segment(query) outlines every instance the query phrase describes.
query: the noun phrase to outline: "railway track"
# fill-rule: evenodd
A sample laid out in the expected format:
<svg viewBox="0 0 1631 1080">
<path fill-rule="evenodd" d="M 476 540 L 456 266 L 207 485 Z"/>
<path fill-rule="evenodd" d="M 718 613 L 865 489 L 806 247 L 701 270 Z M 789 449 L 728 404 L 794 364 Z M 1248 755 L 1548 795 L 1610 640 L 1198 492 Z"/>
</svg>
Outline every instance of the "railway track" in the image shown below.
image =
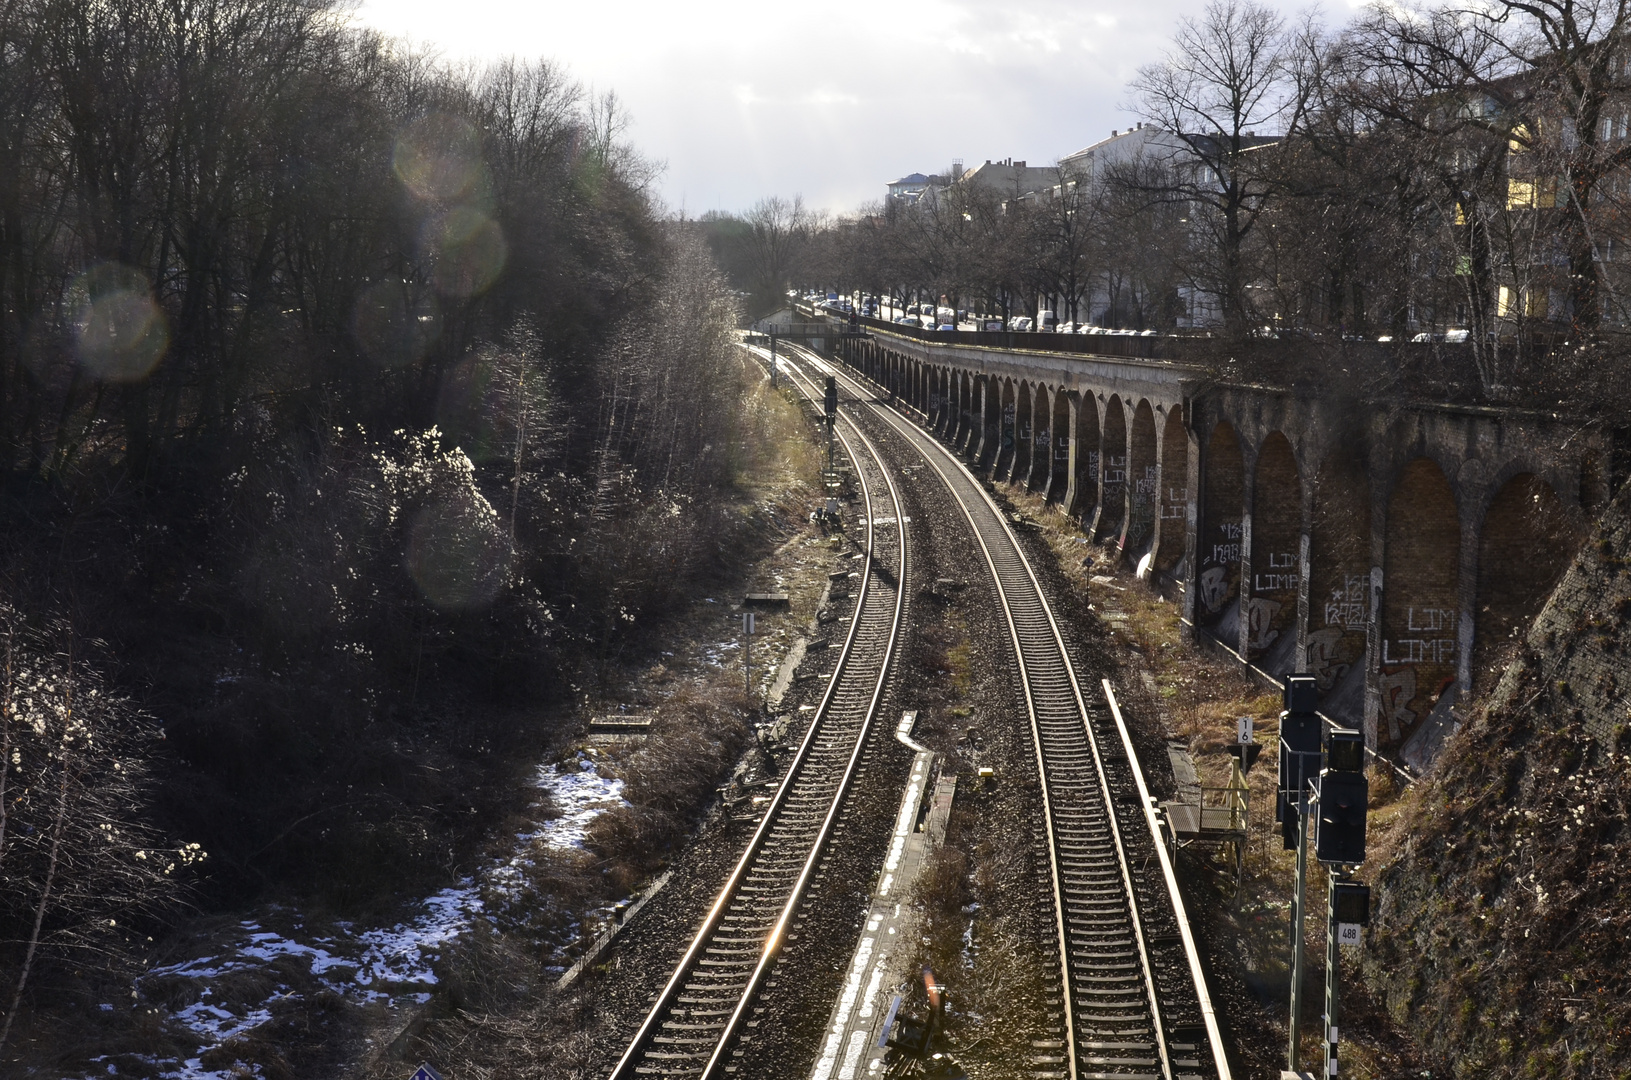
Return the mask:
<svg viewBox="0 0 1631 1080">
<path fill-rule="evenodd" d="M 845 417 L 836 433 L 860 483 L 865 527 L 864 553 L 849 631 L 822 699 L 783 780 L 768 803 L 752 837 L 696 935 L 610 1076 L 612 1080 L 640 1077 L 711 1077 L 721 1075 L 743 1052 L 746 1024 L 855 780 L 893 664 L 901 627 L 909 558 L 903 512 L 893 480 L 861 428 Z M 805 385 L 815 402 L 821 395 Z"/>
<path fill-rule="evenodd" d="M 1057 1037 L 1033 1043 L 1032 1074 L 1082 1080 L 1171 1080 L 1206 1077 L 1228 1080 L 1230 1072 L 1192 939 L 1181 920 L 1176 884 L 1160 843 L 1120 717 L 1084 695 L 1059 625 L 1008 521 L 979 483 L 948 450 L 908 419 L 872 398 L 883 392 L 801 348 L 800 356 L 869 401 L 873 414 L 908 442 L 938 475 L 965 516 L 992 576 L 1020 676 L 1041 785 L 1043 843 L 1053 896 L 1059 973 Z"/>
</svg>

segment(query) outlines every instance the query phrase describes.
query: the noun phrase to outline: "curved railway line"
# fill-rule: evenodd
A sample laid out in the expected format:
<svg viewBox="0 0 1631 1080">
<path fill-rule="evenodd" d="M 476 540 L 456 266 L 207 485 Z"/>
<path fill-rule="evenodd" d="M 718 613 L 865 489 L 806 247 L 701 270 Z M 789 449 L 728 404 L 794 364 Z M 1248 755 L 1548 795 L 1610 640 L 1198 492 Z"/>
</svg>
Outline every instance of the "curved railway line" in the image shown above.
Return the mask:
<svg viewBox="0 0 1631 1080">
<path fill-rule="evenodd" d="M 1033 1075 L 1085 1080 L 1170 1080 L 1205 1077 L 1228 1080 L 1230 1071 L 1194 944 L 1182 919 L 1179 896 L 1109 683 L 1102 684 L 1107 708 L 1084 695 L 1063 633 L 1018 540 L 999 507 L 955 456 L 911 421 L 875 399 L 882 395 L 842 368 L 800 348 L 799 355 L 870 404 L 872 413 L 908 442 L 941 479 L 968 522 L 993 578 L 1020 676 L 1041 785 L 1042 829 L 1053 896 L 1060 977 L 1056 991 L 1061 1038 L 1033 1046 Z"/>
<path fill-rule="evenodd" d="M 860 484 L 866 527 L 864 555 L 850 628 L 826 690 L 786 775 L 767 805 L 754 834 L 688 948 L 610 1076 L 614 1080 L 643 1076 L 708 1077 L 720 1075 L 742 1050 L 736 1045 L 819 863 L 856 776 L 890 675 L 901 629 L 910 558 L 903 513 L 893 480 L 861 428 L 845 417 L 837 433 Z"/>
</svg>

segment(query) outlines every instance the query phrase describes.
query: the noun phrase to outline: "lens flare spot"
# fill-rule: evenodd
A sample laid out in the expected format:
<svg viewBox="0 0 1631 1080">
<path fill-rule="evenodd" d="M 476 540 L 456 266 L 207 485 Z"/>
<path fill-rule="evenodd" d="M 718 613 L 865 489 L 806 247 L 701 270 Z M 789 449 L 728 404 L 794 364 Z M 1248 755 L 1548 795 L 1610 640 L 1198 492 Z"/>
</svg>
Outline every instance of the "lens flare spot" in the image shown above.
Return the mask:
<svg viewBox="0 0 1631 1080">
<path fill-rule="evenodd" d="M 72 290 L 75 351 L 80 364 L 96 379 L 117 382 L 136 382 L 146 377 L 161 360 L 170 342 L 166 315 L 153 298 L 145 275 L 131 268 L 110 263 L 89 270 L 77 279 Z"/>
<path fill-rule="evenodd" d="M 439 339 L 442 327 L 441 311 L 435 297 L 427 288 L 414 286 L 395 279 L 388 279 L 371 284 L 358 295 L 354 308 L 352 324 L 353 336 L 359 347 L 370 360 L 384 368 L 400 367 L 423 358 Z"/>
<path fill-rule="evenodd" d="M 451 610 L 470 610 L 488 606 L 509 578 L 512 549 L 495 516 L 483 501 L 469 498 L 426 506 L 417 514 L 411 526 L 406 561 L 410 574 L 426 599 L 439 608 Z"/>
<path fill-rule="evenodd" d="M 393 168 L 400 181 L 418 198 L 426 201 L 447 203 L 465 199 L 482 186 L 487 174 L 482 160 L 480 135 L 475 127 L 463 118 L 438 113 L 429 115 L 414 122 L 396 140 L 393 152 Z"/>
<path fill-rule="evenodd" d="M 461 206 L 427 221 L 423 238 L 424 248 L 434 261 L 434 280 L 437 288 L 443 295 L 462 298 L 474 297 L 486 291 L 502 273 L 507 260 L 507 245 L 501 227 L 484 213 L 471 207 Z"/>
</svg>

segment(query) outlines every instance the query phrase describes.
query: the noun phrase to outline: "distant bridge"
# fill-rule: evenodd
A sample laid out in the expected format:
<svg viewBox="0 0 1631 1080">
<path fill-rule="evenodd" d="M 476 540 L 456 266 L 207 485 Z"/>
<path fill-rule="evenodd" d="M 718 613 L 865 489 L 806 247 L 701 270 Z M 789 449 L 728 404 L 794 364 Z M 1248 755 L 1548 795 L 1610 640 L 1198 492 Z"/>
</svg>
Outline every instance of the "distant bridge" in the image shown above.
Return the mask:
<svg viewBox="0 0 1631 1080">
<path fill-rule="evenodd" d="M 1221 644 L 1270 677 L 1306 670 L 1317 675 L 1327 716 L 1362 728 L 1371 746 L 1419 767 L 1430 761 L 1456 722 L 1455 701 L 1497 679 L 1516 631 L 1536 613 L 1625 469 L 1612 435 L 1551 414 L 1473 406 L 1337 401 L 1321 394 L 1214 382 L 1196 365 L 1161 359 L 1148 338 L 1127 340 L 1148 357 L 1082 354 L 1080 337 L 1056 339 L 1072 352 L 1043 349 L 1050 335 L 1023 335 L 1024 345 L 931 340 L 868 320 L 871 339 L 832 339 L 827 348 L 896 395 L 923 423 L 996 481 L 1040 492 L 1147 574 L 1180 593 L 1186 633 Z"/>
</svg>

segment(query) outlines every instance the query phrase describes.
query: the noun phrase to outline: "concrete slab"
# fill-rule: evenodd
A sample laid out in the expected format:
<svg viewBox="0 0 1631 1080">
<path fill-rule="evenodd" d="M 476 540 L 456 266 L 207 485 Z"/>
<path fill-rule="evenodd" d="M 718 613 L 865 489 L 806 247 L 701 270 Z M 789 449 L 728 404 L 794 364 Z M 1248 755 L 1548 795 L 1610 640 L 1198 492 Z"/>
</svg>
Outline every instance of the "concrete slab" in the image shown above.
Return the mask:
<svg viewBox="0 0 1631 1080">
<path fill-rule="evenodd" d="M 811 1080 L 854 1080 L 882 1075 L 884 1050 L 877 1043 L 891 994 L 899 984 L 916 973 L 906 971 L 912 915 L 905 901 L 927 857 L 943 839 L 956 785 L 956 776 L 941 776 L 931 792 L 929 785 L 938 756 L 910 738 L 916 713 L 904 713 L 896 738 L 916 753 L 896 819 L 893 836 L 839 998 L 832 1011 Z"/>
</svg>

